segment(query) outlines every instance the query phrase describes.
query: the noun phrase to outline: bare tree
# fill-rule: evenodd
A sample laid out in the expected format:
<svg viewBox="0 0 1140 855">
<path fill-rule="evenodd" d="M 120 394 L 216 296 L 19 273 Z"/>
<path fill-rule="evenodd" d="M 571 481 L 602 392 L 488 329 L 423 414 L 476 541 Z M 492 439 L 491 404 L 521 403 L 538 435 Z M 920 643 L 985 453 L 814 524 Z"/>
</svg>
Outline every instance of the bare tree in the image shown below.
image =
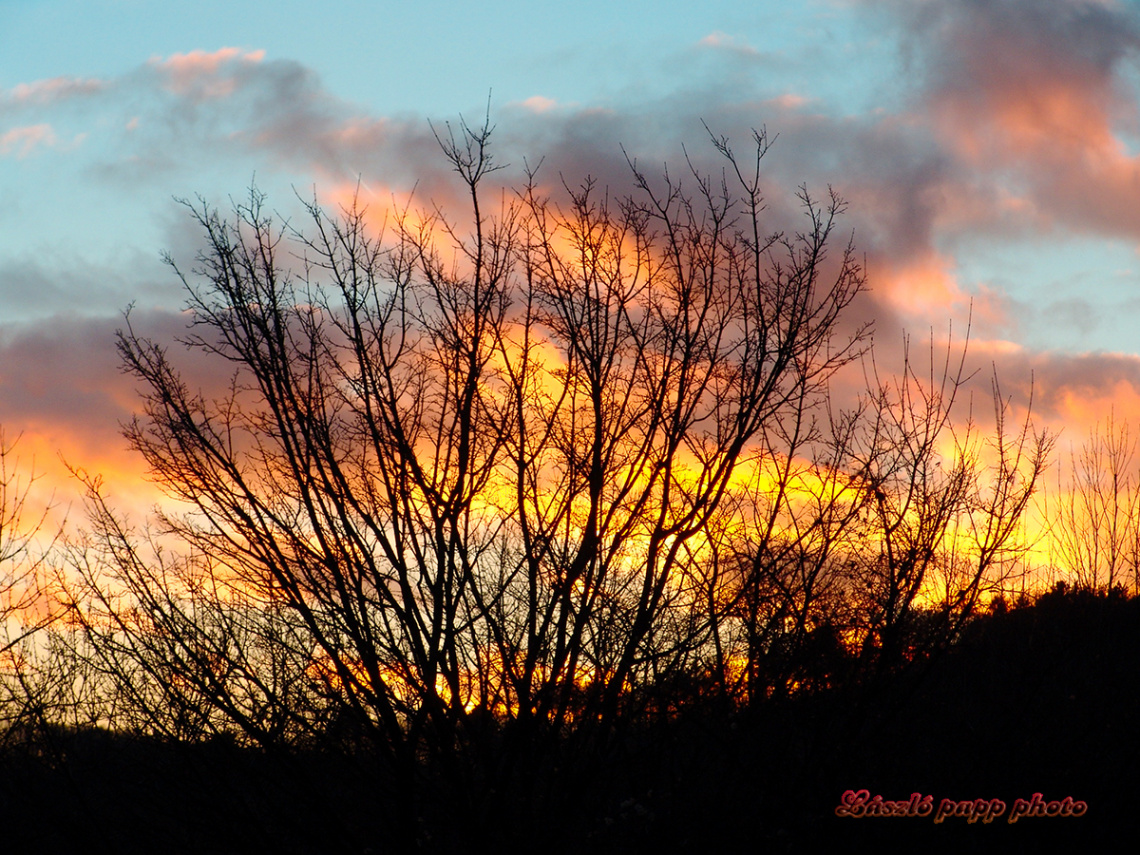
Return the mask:
<svg viewBox="0 0 1140 855">
<path fill-rule="evenodd" d="M 926 376 L 920 375 L 906 345 L 901 373 L 883 379 L 868 352 L 867 393 L 857 406 L 843 413 L 811 408 L 805 400 L 772 423 L 766 444 L 765 477 L 756 482 L 744 528 L 738 530 L 735 563 L 722 575 L 717 643 L 717 671 L 730 693 L 756 697 L 835 683 L 856 646 L 864 665 L 883 671 L 949 643 L 986 598 L 1001 591 L 1029 547 L 1022 528 L 1029 500 L 1038 487 L 1054 442 L 1048 432 L 1034 432 L 1028 414 L 1014 431 L 1009 426 L 1011 403 L 1003 398 L 995 377 L 992 387 L 993 427 L 986 433 L 970 418 L 954 420 L 956 405 L 967 382 L 965 345 L 956 353 L 950 341 L 939 360 L 932 347 Z"/>
<path fill-rule="evenodd" d="M 59 613 L 46 590 L 45 557 L 59 536 L 49 537 L 46 528 L 50 502 L 34 512 L 28 502 L 35 475 L 21 473 L 19 459 L 15 456 L 16 440 L 9 443 L 0 428 L 0 741 L 42 723 L 45 700 L 44 673 L 37 670 L 36 636 L 57 618 Z"/>
<path fill-rule="evenodd" d="M 865 649 L 875 649 L 877 661 L 888 667 L 925 649 L 949 642 L 964 622 L 974 614 L 983 594 L 998 592 L 1029 545 L 1021 530 L 1026 510 L 1047 465 L 1054 441 L 1048 431 L 1033 431 L 1030 406 L 1019 428 L 1009 431 L 1010 402 L 1003 398 L 995 375 L 992 383 L 993 429 L 986 437 L 971 417 L 956 424 L 952 415 L 966 381 L 964 344 L 956 360 L 949 340 L 940 369 L 932 348 L 928 377 L 917 376 L 908 353 L 901 374 L 885 383 L 875 379 L 869 432 L 855 444 L 854 472 L 861 483 L 868 527 L 860 531 L 859 544 L 852 552 L 853 588 Z"/>
<path fill-rule="evenodd" d="M 1048 523 L 1050 559 L 1054 567 L 1070 578 L 1077 587 L 1093 590 L 1108 589 L 1121 584 L 1131 575 L 1134 589 L 1137 585 L 1137 568 L 1140 564 L 1140 479 L 1138 475 L 1137 440 L 1132 437 L 1127 423 L 1117 423 L 1111 413 L 1106 422 L 1096 424 L 1080 449 L 1070 449 L 1067 467 L 1059 467 L 1055 496 L 1045 495 L 1042 512 Z"/>
<path fill-rule="evenodd" d="M 92 493 L 95 525 L 74 561 L 79 580 L 69 604 L 92 672 L 103 675 L 118 708 L 136 710 L 133 726 L 183 738 L 229 730 L 262 745 L 346 727 L 406 771 L 424 746 L 445 761 L 491 720 L 527 736 L 606 731 L 652 704 L 652 687 L 703 664 L 715 626 L 706 579 L 714 522 L 738 506 L 737 464 L 762 448 L 779 421 L 822 397 L 831 374 L 858 354 L 864 330 L 837 338 L 838 320 L 865 282 L 851 245 L 827 257 L 844 203 L 832 193 L 823 206 L 802 190 L 805 230 L 792 235 L 764 233 L 759 168 L 768 140 L 755 135 L 755 160 L 742 165 L 722 138 L 714 141 L 728 168 L 715 180 L 690 167 L 685 184 L 668 175 L 655 184 L 632 161 L 633 192 L 616 200 L 590 180 L 566 188 L 563 204 L 542 195 L 533 181 L 489 206 L 484 188 L 494 169 L 489 128 L 463 125 L 440 136 L 443 152 L 468 194 L 471 215 L 463 227 L 440 210 L 399 218 L 389 241 L 370 233 L 359 207 L 332 218 L 314 204 L 306 231 L 275 225 L 257 191 L 226 220 L 203 202 L 189 206 L 206 239 L 196 270 L 183 276 L 193 323 L 183 343 L 233 371 L 225 392 L 207 395 L 181 374 L 170 351 L 126 326 L 118 340 L 125 367 L 143 383 L 145 413 L 126 430 L 156 479 L 186 510 L 158 512 L 157 535 L 182 545 L 179 555 L 150 550 Z"/>
<path fill-rule="evenodd" d="M 829 397 L 819 390 L 797 399 L 765 428 L 760 449 L 750 462 L 757 472 L 733 498 L 743 507 L 734 509 L 722 526 L 731 533 L 711 560 L 708 576 L 715 659 L 711 668 L 719 684 L 728 696 L 755 699 L 828 684 L 839 675 L 832 673 L 843 657 L 841 634 L 850 622 L 848 584 L 852 530 L 860 524 L 864 497 L 860 481 L 849 473 L 856 433 L 865 418 L 864 410 L 837 411 Z"/>
</svg>

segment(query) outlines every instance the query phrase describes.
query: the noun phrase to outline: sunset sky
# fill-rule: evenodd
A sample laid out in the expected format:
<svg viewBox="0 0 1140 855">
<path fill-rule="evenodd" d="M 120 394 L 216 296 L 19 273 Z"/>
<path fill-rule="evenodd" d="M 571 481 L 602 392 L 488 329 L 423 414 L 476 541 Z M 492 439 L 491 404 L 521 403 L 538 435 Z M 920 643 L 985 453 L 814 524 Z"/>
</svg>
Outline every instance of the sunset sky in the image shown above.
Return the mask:
<svg viewBox="0 0 1140 855">
<path fill-rule="evenodd" d="M 908 331 L 916 340 L 964 331 L 972 306 L 971 365 L 987 370 L 992 361 L 1010 395 L 1026 395 L 1033 377 L 1037 415 L 1080 436 L 1112 407 L 1122 418 L 1140 419 L 1140 12 L 1140 4 L 1118 0 L 870 0 L 654 2 L 342 2 L 325 6 L 293 0 L 163 3 L 140 0 L 0 0 L 0 425 L 52 479 L 67 462 L 105 475 L 127 494 L 140 467 L 117 432 L 137 403 L 131 381 L 119 373 L 112 339 L 128 303 L 142 329 L 166 340 L 183 327 L 181 285 L 159 258 L 164 250 L 189 263 L 198 237 L 177 197 L 203 196 L 223 206 L 254 179 L 284 216 L 297 211 L 296 193 L 336 204 L 357 187 L 380 207 L 416 188 L 417 200 L 447 202 L 451 186 L 429 126 L 490 113 L 507 181 L 541 159 L 550 181 L 591 175 L 619 187 L 629 178 L 622 147 L 644 166 L 683 162 L 684 150 L 712 165 L 703 121 L 745 150 L 753 126 L 779 136 L 765 161 L 772 222 L 792 224 L 793 192 L 803 182 L 818 195 L 831 185 L 851 202 L 845 224 L 866 256 L 871 292 L 857 310 L 875 321 L 875 343 L 889 353 Z"/>
</svg>

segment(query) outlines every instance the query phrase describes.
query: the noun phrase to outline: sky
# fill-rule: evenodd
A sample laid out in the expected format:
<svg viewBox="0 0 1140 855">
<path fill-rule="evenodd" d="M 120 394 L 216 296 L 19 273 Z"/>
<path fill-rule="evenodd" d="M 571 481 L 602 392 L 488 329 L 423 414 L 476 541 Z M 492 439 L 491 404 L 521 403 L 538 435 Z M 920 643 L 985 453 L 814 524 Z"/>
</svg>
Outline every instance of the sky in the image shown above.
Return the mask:
<svg viewBox="0 0 1140 855">
<path fill-rule="evenodd" d="M 713 161 L 704 124 L 746 150 L 753 127 L 776 139 L 763 165 L 773 223 L 794 223 L 794 192 L 802 183 L 818 196 L 831 185 L 850 202 L 844 222 L 866 260 L 871 290 L 857 310 L 875 323 L 875 346 L 897 355 L 901 340 L 970 336 L 971 367 L 996 370 L 1008 394 L 1026 402 L 1031 390 L 1038 419 L 1079 436 L 1106 413 L 1140 420 L 1140 82 L 1140 4 L 1118 0 L 807 0 L 600 2 L 342 2 L 320 6 L 295 0 L 161 3 L 144 0 L 0 0 L 0 425 L 53 488 L 65 482 L 65 463 L 102 476 L 123 494 L 144 501 L 140 465 L 118 433 L 139 402 L 132 382 L 119 371 L 113 340 L 125 312 L 158 338 L 171 337 L 184 326 L 181 285 L 161 257 L 191 261 L 199 238 L 179 199 L 201 197 L 223 206 L 255 181 L 285 217 L 298 208 L 298 196 L 336 205 L 359 187 L 379 205 L 415 190 L 417 200 L 446 202 L 454 187 L 431 133 L 449 121 L 491 119 L 506 177 L 541 160 L 546 175 L 628 182 L 624 150 L 644 164 Z"/>
</svg>

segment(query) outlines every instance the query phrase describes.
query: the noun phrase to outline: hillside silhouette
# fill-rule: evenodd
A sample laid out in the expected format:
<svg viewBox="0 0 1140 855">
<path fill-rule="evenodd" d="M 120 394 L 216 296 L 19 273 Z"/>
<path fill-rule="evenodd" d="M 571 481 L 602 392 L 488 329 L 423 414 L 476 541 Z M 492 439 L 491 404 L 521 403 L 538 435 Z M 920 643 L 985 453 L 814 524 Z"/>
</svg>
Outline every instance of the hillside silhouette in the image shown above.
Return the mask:
<svg viewBox="0 0 1140 855">
<path fill-rule="evenodd" d="M 886 677 L 852 675 L 840 685 L 731 711 L 710 703 L 621 734 L 606 745 L 530 745 L 532 763 L 507 791 L 489 790 L 510 734 L 496 733 L 459 755 L 452 766 L 421 765 L 424 794 L 417 846 L 427 852 L 541 849 L 548 852 L 871 851 L 886 845 L 913 847 L 915 851 L 1055 851 L 1113 845 L 1130 827 L 1140 740 L 1135 723 L 1140 702 L 1140 600 L 1119 593 L 1100 594 L 1058 587 L 1030 602 L 978 617 L 945 653 Z M 10 851 L 320 853 L 402 851 L 389 833 L 398 801 L 368 758 L 341 747 L 277 754 L 237 747 L 222 740 L 193 746 L 90 729 L 36 733 L 6 749 L 0 781 L 0 807 Z M 1041 792 L 1047 801 L 1069 796 L 1089 805 L 1081 818 L 1026 817 L 1011 825 L 1005 815 L 986 825 L 951 817 L 936 825 L 931 817 L 839 818 L 833 812 L 848 788 L 903 801 L 916 793 L 942 798 L 1016 800 Z"/>
</svg>

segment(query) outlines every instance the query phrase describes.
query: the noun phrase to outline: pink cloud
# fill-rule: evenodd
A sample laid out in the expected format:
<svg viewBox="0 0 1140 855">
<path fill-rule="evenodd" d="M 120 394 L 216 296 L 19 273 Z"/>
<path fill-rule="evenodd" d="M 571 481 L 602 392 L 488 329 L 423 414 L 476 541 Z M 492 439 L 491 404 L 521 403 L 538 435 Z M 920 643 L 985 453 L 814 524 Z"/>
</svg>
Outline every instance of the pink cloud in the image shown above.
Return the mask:
<svg viewBox="0 0 1140 855">
<path fill-rule="evenodd" d="M 761 52 L 743 40 L 720 31 L 715 31 L 700 39 L 698 43 L 699 47 L 728 51 L 750 57 L 759 57 Z"/>
<path fill-rule="evenodd" d="M 169 71 L 174 75 L 191 76 L 216 73 L 222 66 L 236 59 L 249 63 L 255 63 L 264 60 L 265 50 L 245 52 L 235 47 L 225 47 L 213 52 L 195 50 L 182 54 L 174 54 L 164 59 L 153 59 L 150 64 Z"/>
<path fill-rule="evenodd" d="M 534 95 L 520 102 L 519 106 L 531 112 L 540 114 L 549 112 L 558 107 L 558 102 L 553 99 L 544 96 Z"/>
<path fill-rule="evenodd" d="M 0 93 L 0 103 L 5 100 L 24 105 L 43 105 L 65 100 L 70 98 L 88 96 L 102 92 L 107 88 L 107 82 L 95 79 L 84 79 L 68 77 L 58 77 L 27 83 L 16 84 L 8 93 Z"/>
<path fill-rule="evenodd" d="M 213 52 L 196 50 L 183 54 L 175 54 L 163 59 L 153 59 L 149 64 L 164 74 L 167 88 L 176 94 L 196 100 L 222 99 L 235 93 L 239 84 L 237 73 L 249 66 L 261 63 L 266 53 L 262 50 L 246 52 L 234 47 L 225 47 Z"/>
<path fill-rule="evenodd" d="M 795 93 L 785 93 L 771 100 L 771 104 L 783 110 L 798 110 L 810 103 L 811 99 Z"/>
<path fill-rule="evenodd" d="M 14 128 L 0 135 L 0 156 L 6 156 L 14 153 L 17 158 L 22 159 L 33 153 L 37 148 L 55 146 L 57 142 L 56 135 L 51 125 L 46 123 L 41 123 L 34 125 Z"/>
<path fill-rule="evenodd" d="M 1044 4 L 1030 0 L 966 2 L 934 2 L 917 5 L 903 13 L 918 44 L 913 48 L 926 75 L 918 111 L 928 119 L 940 142 L 969 170 L 993 177 L 1039 214 L 1041 224 L 1055 223 L 1082 230 L 1096 229 L 1118 234 L 1140 234 L 1140 215 L 1134 202 L 1140 183 L 1140 159 L 1130 155 L 1123 135 L 1140 129 L 1140 111 L 1122 68 L 1140 55 L 1140 25 L 1122 6 L 1078 0 Z"/>
</svg>

